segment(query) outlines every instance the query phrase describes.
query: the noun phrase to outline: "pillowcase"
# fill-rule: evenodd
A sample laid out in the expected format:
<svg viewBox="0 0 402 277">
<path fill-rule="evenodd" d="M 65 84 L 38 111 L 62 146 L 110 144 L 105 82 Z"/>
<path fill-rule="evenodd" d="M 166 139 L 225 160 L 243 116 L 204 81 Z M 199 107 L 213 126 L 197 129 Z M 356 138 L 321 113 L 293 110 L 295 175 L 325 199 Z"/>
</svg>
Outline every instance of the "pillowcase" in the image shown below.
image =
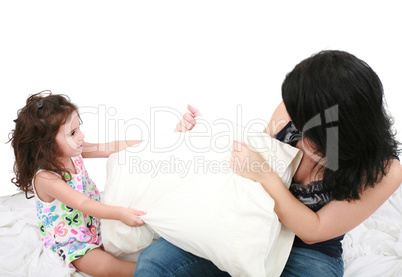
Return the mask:
<svg viewBox="0 0 402 277">
<path fill-rule="evenodd" d="M 212 261 L 217 267 L 233 276 L 279 276 L 285 265 L 293 243 L 294 234 L 280 223 L 274 211 L 274 201 L 259 183 L 236 175 L 230 168 L 231 147 L 234 140 L 242 141 L 255 147 L 265 158 L 288 188 L 302 156 L 302 152 L 261 132 L 253 132 L 230 122 L 215 121 L 199 118 L 192 131 L 184 133 L 176 133 L 151 139 L 110 156 L 107 163 L 107 182 L 105 188 L 104 204 L 130 207 L 148 212 L 142 218 L 146 224 L 140 227 L 130 227 L 119 221 L 109 220 L 102 220 L 102 231 L 104 247 L 109 252 L 117 256 L 138 251 L 149 245 L 156 237 L 161 236 L 173 244 L 193 254 Z"/>
</svg>

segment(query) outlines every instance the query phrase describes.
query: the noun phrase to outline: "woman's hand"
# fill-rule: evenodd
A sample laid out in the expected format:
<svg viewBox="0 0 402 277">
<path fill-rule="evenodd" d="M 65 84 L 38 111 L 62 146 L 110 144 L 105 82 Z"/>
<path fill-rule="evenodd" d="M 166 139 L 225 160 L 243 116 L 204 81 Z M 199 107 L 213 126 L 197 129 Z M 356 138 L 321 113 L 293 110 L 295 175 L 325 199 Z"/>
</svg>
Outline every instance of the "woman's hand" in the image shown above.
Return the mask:
<svg viewBox="0 0 402 277">
<path fill-rule="evenodd" d="M 121 207 L 120 211 L 119 212 L 119 220 L 125 224 L 129 226 L 134 227 L 142 226 L 144 223 L 144 221 L 138 216 L 144 215 L 147 213 L 145 212 L 129 208 L 127 208 Z"/>
<path fill-rule="evenodd" d="M 232 148 L 233 149 L 232 154 L 230 161 L 231 167 L 234 173 L 238 174 L 238 175 L 252 180 L 257 182 L 261 182 L 265 175 L 273 173 L 268 163 L 261 154 L 257 151 L 251 146 L 239 141 L 234 141 Z"/>
<path fill-rule="evenodd" d="M 187 105 L 187 107 L 190 112 L 191 113 L 185 113 L 179 123 L 176 125 L 175 132 L 185 132 L 190 130 L 195 126 L 196 122 L 195 117 L 202 116 L 202 115 L 198 109 L 191 106 L 192 105 Z"/>
</svg>

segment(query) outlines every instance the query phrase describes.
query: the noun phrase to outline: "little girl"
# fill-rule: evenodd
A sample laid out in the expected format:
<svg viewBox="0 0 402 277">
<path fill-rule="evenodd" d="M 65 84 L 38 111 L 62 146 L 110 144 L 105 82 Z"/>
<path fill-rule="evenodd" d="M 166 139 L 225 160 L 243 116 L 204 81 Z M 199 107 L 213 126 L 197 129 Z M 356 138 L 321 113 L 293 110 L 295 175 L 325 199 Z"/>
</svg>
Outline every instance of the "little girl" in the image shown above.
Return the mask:
<svg viewBox="0 0 402 277">
<path fill-rule="evenodd" d="M 29 193 L 34 193 L 35 198 L 40 231 L 44 245 L 59 255 L 62 260 L 83 272 L 93 276 L 133 276 L 136 263 L 118 260 L 103 250 L 100 229 L 100 218 L 119 220 L 128 225 L 135 227 L 145 224 L 138 216 L 146 214 L 144 212 L 122 207 L 110 206 L 101 203 L 98 189 L 90 178 L 84 166 L 82 157 L 108 157 L 111 153 L 120 151 L 141 141 L 128 141 L 108 143 L 103 145 L 84 143 L 84 135 L 80 129 L 80 118 L 76 107 L 65 96 L 39 93 L 29 97 L 26 102 L 26 106 L 19 110 L 15 128 L 12 132 L 10 140 L 14 149 L 15 159 L 14 171 L 17 176 L 11 181 L 25 192 L 27 198 Z"/>
</svg>

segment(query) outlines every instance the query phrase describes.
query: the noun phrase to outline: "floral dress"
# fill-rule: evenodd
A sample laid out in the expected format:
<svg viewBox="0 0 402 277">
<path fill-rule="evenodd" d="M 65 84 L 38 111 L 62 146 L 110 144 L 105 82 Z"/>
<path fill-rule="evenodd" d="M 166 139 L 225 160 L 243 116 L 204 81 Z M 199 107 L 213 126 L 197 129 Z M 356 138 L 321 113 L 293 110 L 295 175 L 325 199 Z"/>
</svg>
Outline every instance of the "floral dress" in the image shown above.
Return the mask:
<svg viewBox="0 0 402 277">
<path fill-rule="evenodd" d="M 101 246 L 100 222 L 99 218 L 92 217 L 68 206 L 56 199 L 50 203 L 44 202 L 40 200 L 35 191 L 36 206 L 39 223 L 39 229 L 42 236 L 42 241 L 46 247 L 58 254 L 61 259 L 71 266 L 71 262 L 81 257 L 93 249 Z M 71 174 L 71 178 L 66 178 L 69 186 L 82 193 L 92 200 L 100 201 L 100 194 L 96 186 L 89 177 L 87 172 L 83 164 L 83 161 L 81 156 L 71 158 L 75 166 L 77 174 Z M 37 174 L 43 170 L 38 170 Z"/>
</svg>

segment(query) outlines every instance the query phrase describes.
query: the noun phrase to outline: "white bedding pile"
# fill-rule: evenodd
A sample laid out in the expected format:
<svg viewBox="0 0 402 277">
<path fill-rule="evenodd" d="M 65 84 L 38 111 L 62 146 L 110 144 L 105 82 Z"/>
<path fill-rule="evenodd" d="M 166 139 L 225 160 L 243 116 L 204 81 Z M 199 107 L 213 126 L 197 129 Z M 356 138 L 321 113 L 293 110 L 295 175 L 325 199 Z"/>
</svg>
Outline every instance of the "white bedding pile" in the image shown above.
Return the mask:
<svg viewBox="0 0 402 277">
<path fill-rule="evenodd" d="M 344 251 L 343 256 L 345 264 L 345 277 L 366 276 L 398 277 L 402 276 L 402 184 L 387 201 L 373 214 L 366 220 L 354 229 L 346 234 L 343 243 L 343 247 Z"/>
<path fill-rule="evenodd" d="M 61 276 L 70 276 L 79 277 L 86 276 L 64 266 L 57 256 L 52 252 L 44 248 L 40 239 L 35 209 L 35 203 L 34 199 L 26 200 L 24 194 L 20 193 L 13 196 L 6 196 L 0 197 L 0 276 L 20 277 L 25 276 L 42 276 L 46 277 Z M 382 276 L 386 277 L 401 276 L 402 270 L 402 185 L 385 204 L 374 214 L 353 230 L 347 233 L 343 242 L 345 266 L 345 277 L 371 277 Z"/>
<path fill-rule="evenodd" d="M 5 196 L 0 198 L 0 276 L 20 277 L 25 276 L 70 276 L 72 273 L 75 276 L 85 276 L 77 273 L 74 274 L 75 270 L 64 265 L 57 255 L 44 247 L 41 241 L 38 225 L 38 220 L 36 215 L 35 200 L 33 199 L 27 200 L 22 192 L 13 196 Z"/>
<path fill-rule="evenodd" d="M 61 260 L 58 255 L 43 246 L 38 226 L 38 220 L 36 214 L 36 207 L 34 198 L 27 200 L 24 193 L 19 193 L 14 195 L 0 197 L 0 276 L 3 277 L 65 277 L 69 276 L 76 277 L 85 277 L 90 276 L 83 273 L 78 272 L 74 269 L 67 266 Z M 138 257 L 139 253 L 134 253 L 131 255 L 127 255 L 121 258 L 125 260 L 131 260 L 135 261 Z"/>
<path fill-rule="evenodd" d="M 12 196 L 0 196 L 0 276 L 21 277 L 29 276 L 40 277 L 70 276 L 77 277 L 88 276 L 65 267 L 56 254 L 43 247 L 37 225 L 34 199 L 26 200 L 24 194 L 20 193 Z M 374 214 L 353 230 L 346 234 L 343 242 L 345 266 L 345 277 L 398 277 L 402 275 L 402 185 L 390 199 Z"/>
</svg>

